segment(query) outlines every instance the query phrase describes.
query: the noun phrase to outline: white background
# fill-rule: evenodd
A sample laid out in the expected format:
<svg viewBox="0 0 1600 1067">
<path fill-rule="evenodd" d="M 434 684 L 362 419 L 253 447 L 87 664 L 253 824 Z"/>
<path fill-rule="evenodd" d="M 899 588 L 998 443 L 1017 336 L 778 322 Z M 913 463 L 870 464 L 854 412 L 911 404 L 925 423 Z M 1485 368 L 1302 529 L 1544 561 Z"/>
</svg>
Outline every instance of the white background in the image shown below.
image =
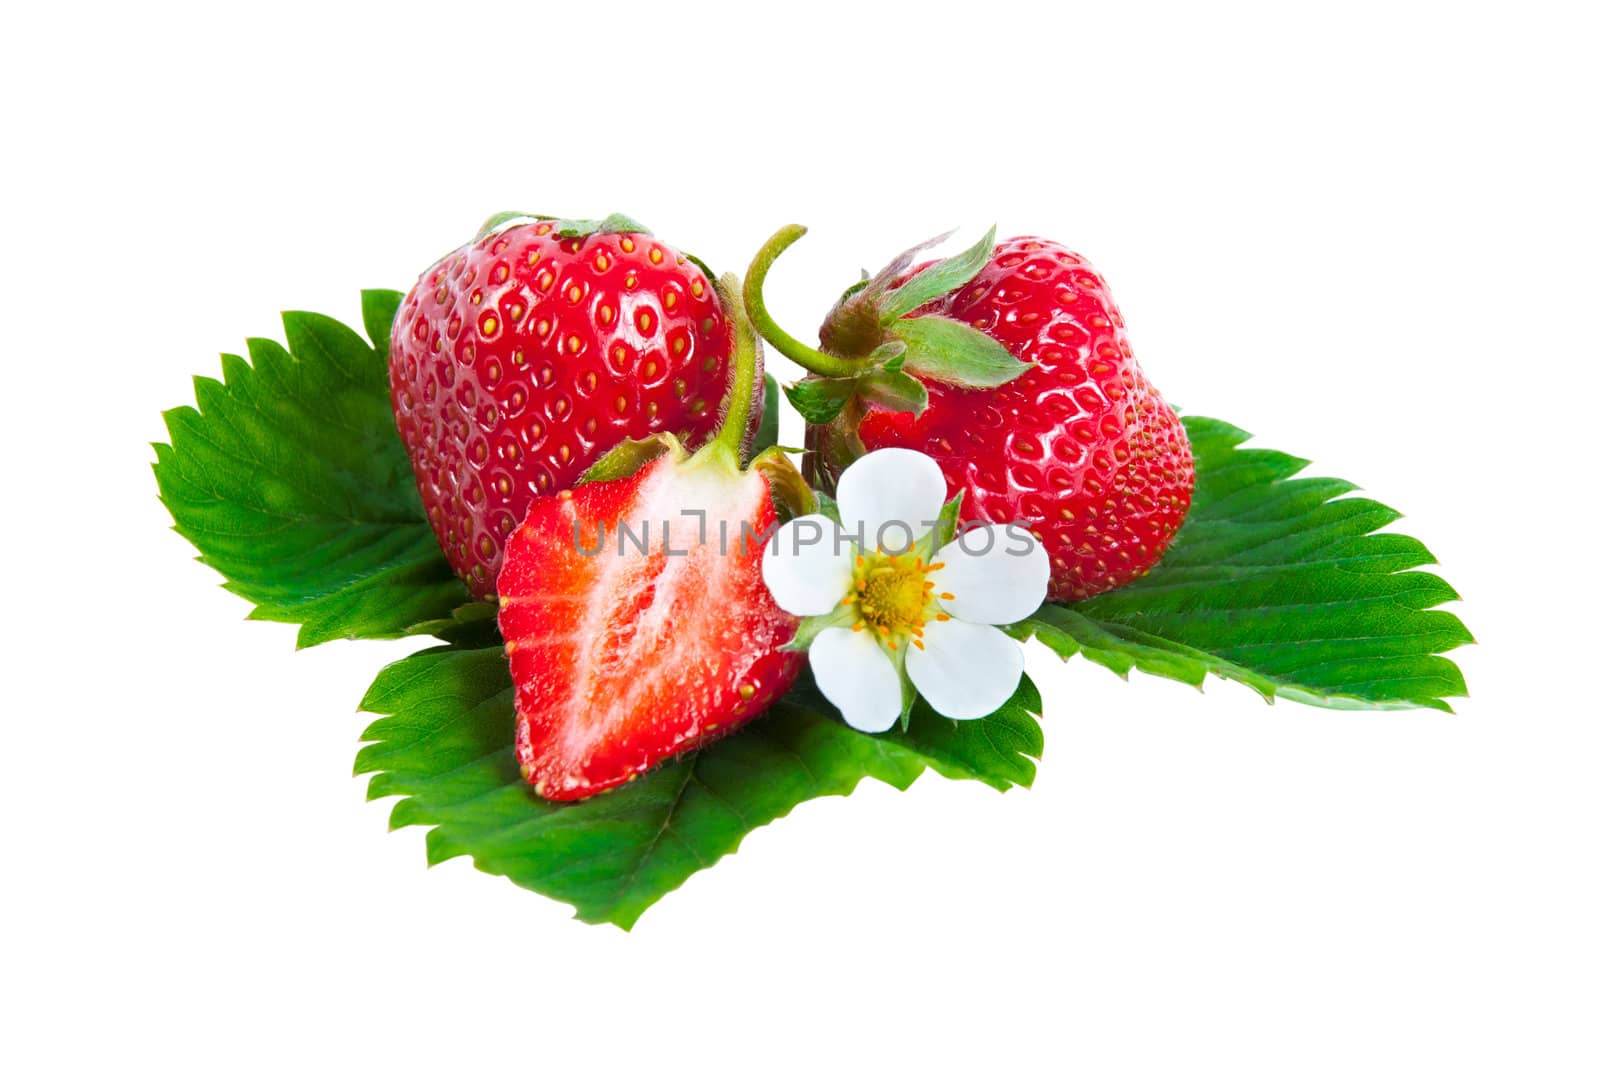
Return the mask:
<svg viewBox="0 0 1600 1067">
<path fill-rule="evenodd" d="M 1593 1064 L 1600 1058 L 1594 582 L 1596 297 L 1595 35 L 1578 4 L 1139 6 L 652 4 L 572 3 L 311 7 L 42 6 L 8 14 L 4 43 L 4 419 L 6 594 L 0 789 L 0 1058 L 15 1064 L 134 1062 L 616 1063 Z M 1046 698 L 1047 754 L 1032 792 L 934 780 L 807 804 L 652 909 L 630 934 L 571 921 L 568 909 L 456 862 L 426 870 L 421 829 L 385 834 L 388 802 L 369 804 L 348 769 L 365 719 L 352 710 L 376 668 L 412 646 L 342 644 L 294 654 L 290 627 L 255 623 L 171 531 L 147 467 L 163 409 L 190 401 L 189 382 L 292 306 L 357 319 L 359 287 L 406 285 L 503 207 L 585 216 L 621 209 L 727 270 L 783 222 L 812 226 L 769 285 L 776 316 L 802 334 L 855 271 L 949 226 L 1051 235 L 1087 253 L 1109 276 L 1148 374 L 1184 410 L 1228 418 L 1397 507 L 1437 554 L 1480 644 L 1458 654 L 1473 692 L 1456 714 L 1332 712 L 1264 703 L 1230 683 L 1192 689 L 1029 653 Z"/>
</svg>

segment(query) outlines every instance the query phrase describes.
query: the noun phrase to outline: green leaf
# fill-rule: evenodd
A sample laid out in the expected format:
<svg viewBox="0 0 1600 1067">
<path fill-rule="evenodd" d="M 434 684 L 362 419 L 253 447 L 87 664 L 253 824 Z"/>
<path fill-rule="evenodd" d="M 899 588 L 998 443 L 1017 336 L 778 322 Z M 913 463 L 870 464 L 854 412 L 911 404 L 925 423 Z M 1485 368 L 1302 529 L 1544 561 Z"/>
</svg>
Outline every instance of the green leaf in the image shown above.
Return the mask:
<svg viewBox="0 0 1600 1067">
<path fill-rule="evenodd" d="M 958 722 L 939 715 L 919 697 L 911 713 L 908 731 L 900 734 L 890 733 L 884 737 L 917 753 L 934 771 L 948 778 L 972 778 L 1004 792 L 1013 785 L 1031 786 L 1036 770 L 1035 760 L 1042 756 L 1044 739 L 1040 721 L 1041 697 L 1034 683 L 1024 674 L 1015 693 L 999 710 L 982 718 Z"/>
<path fill-rule="evenodd" d="M 363 325 L 374 349 L 381 359 L 387 360 L 392 324 L 404 297 L 402 293 L 392 290 L 374 289 L 361 292 Z"/>
<path fill-rule="evenodd" d="M 429 863 L 469 855 L 478 868 L 572 905 L 584 921 L 630 927 L 653 902 L 736 849 L 742 836 L 814 797 L 848 794 L 866 777 L 905 789 L 928 767 L 947 777 L 975 779 L 1000 789 L 1031 782 L 1042 747 L 1038 693 L 1026 679 L 1005 707 L 985 719 L 955 724 L 917 708 L 910 733 L 861 734 L 843 725 L 805 680 L 769 712 L 713 744 L 659 767 L 633 783 L 574 805 L 539 800 L 520 778 L 512 746 L 514 713 L 511 682 L 501 648 L 433 648 L 385 667 L 361 704 L 381 717 L 368 726 L 354 766 L 357 773 L 373 772 L 368 797 L 401 796 L 390 817 L 392 827 L 426 825 Z"/>
<path fill-rule="evenodd" d="M 1149 574 L 1128 586 L 1079 603 L 1048 605 L 1011 631 L 1019 637 L 1031 632 L 1064 657 L 1078 653 L 1125 676 L 1131 668 L 1199 686 L 1208 673 L 1242 682 L 1264 695 L 1332 708 L 1449 708 L 1447 698 L 1467 695 L 1461 671 L 1442 654 L 1473 640 L 1456 616 L 1433 608 L 1459 598 L 1438 575 L 1414 569 L 1437 562 L 1421 543 L 1407 536 L 1378 532 L 1399 514 L 1371 500 L 1346 495 L 1356 487 L 1333 478 L 1296 478 L 1307 462 L 1276 451 L 1240 448 L 1250 435 L 1216 419 L 1183 419 L 1195 454 L 1197 481 L 1191 512 L 1164 558 Z"/>
<path fill-rule="evenodd" d="M 768 372 L 765 376 L 763 413 L 750 454 L 754 457 L 777 445 L 779 432 L 780 414 L 780 394 L 776 378 Z"/>
<path fill-rule="evenodd" d="M 980 241 L 959 254 L 933 264 L 915 275 L 899 288 L 887 291 L 879 305 L 880 321 L 886 326 L 930 301 L 966 284 L 987 264 L 992 256 L 996 229 L 992 226 Z"/>
<path fill-rule="evenodd" d="M 885 367 L 861 377 L 861 389 L 863 397 L 886 410 L 906 412 L 921 415 L 928 405 L 928 393 L 923 383 L 901 370 L 891 370 Z"/>
<path fill-rule="evenodd" d="M 858 383 L 855 378 L 806 378 L 784 387 L 784 392 L 791 404 L 809 424 L 823 424 L 831 422 L 842 412 L 845 405 L 857 389 Z"/>
<path fill-rule="evenodd" d="M 897 336 L 907 344 L 904 368 L 921 376 L 968 388 L 992 388 L 1015 379 L 1028 370 L 1031 364 L 1017 358 L 991 337 L 961 322 L 940 316 L 930 315 L 899 320 L 893 327 Z"/>
<path fill-rule="evenodd" d="M 303 647 L 338 638 L 393 638 L 416 633 L 439 633 L 473 620 L 468 593 L 449 568 L 423 515 L 412 472 L 392 419 L 385 357 L 389 323 L 400 294 L 374 290 L 363 295 L 363 317 L 372 345 L 332 318 L 295 311 L 283 315 L 288 348 L 269 340 L 248 341 L 249 360 L 224 354 L 222 380 L 195 379 L 196 405 L 165 412 L 171 444 L 155 444 L 157 484 L 177 530 L 201 552 L 200 559 L 226 577 L 225 587 L 257 605 L 250 617 L 300 624 L 298 643 Z"/>
</svg>

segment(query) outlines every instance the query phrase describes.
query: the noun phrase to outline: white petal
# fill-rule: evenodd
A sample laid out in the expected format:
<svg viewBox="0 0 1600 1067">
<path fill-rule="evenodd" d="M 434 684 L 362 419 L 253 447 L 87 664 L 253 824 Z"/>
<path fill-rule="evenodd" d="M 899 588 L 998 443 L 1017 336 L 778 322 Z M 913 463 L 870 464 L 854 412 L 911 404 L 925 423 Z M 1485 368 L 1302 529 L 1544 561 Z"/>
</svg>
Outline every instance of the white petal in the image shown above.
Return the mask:
<svg viewBox="0 0 1600 1067">
<path fill-rule="evenodd" d="M 940 714 L 953 719 L 978 719 L 998 709 L 1014 693 L 1023 672 L 1023 655 L 1020 644 L 993 627 L 952 619 L 927 623 L 923 639 L 925 650 L 913 646 L 907 651 L 906 666 L 909 677 L 923 697 Z"/>
<path fill-rule="evenodd" d="M 849 590 L 852 571 L 852 546 L 842 539 L 842 532 L 837 524 L 824 516 L 810 515 L 794 519 L 779 528 L 763 553 L 762 574 L 768 589 L 779 607 L 791 614 L 805 616 L 824 614 L 834 609 Z"/>
<path fill-rule="evenodd" d="M 906 449 L 890 448 L 867 453 L 844 470 L 838 482 L 837 502 L 844 529 L 853 537 L 864 531 L 866 549 L 877 548 L 880 535 L 890 550 L 900 552 L 907 541 L 921 538 L 930 530 L 946 500 L 947 484 L 937 464 L 927 455 Z"/>
<path fill-rule="evenodd" d="M 844 627 L 831 627 L 818 634 L 809 650 L 810 663 L 818 688 L 838 708 L 846 722 L 857 730 L 880 733 L 896 722 L 901 715 L 902 692 L 898 672 L 876 640 L 864 631 L 856 632 Z"/>
<path fill-rule="evenodd" d="M 1038 608 L 1045 598 L 1051 566 L 1045 548 L 1021 525 L 989 525 L 972 528 L 934 554 L 934 562 L 946 565 L 933 575 L 938 591 L 951 593 L 955 599 L 941 603 L 950 614 L 971 623 L 1004 624 L 1020 621 Z"/>
</svg>

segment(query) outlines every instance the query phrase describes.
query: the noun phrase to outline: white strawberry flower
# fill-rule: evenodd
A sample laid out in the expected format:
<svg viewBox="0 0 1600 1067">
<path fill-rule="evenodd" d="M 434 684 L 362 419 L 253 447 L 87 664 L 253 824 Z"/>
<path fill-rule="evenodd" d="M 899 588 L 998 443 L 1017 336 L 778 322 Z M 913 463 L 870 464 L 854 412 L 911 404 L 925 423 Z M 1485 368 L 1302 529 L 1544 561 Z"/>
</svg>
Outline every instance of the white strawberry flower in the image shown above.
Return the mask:
<svg viewBox="0 0 1600 1067">
<path fill-rule="evenodd" d="M 935 461 L 920 452 L 885 448 L 858 459 L 843 472 L 837 484 L 837 521 L 822 514 L 802 516 L 781 526 L 763 556 L 763 579 L 779 607 L 804 619 L 794 647 L 808 647 L 812 671 L 820 690 L 853 728 L 870 732 L 885 731 L 908 711 L 917 692 L 936 712 L 953 719 L 975 719 L 994 712 L 1013 694 L 1023 671 L 1021 644 L 996 627 L 1026 619 L 1044 600 L 1050 568 L 1045 550 L 1022 525 L 976 525 L 940 547 L 939 532 L 948 519 L 945 481 Z"/>
</svg>

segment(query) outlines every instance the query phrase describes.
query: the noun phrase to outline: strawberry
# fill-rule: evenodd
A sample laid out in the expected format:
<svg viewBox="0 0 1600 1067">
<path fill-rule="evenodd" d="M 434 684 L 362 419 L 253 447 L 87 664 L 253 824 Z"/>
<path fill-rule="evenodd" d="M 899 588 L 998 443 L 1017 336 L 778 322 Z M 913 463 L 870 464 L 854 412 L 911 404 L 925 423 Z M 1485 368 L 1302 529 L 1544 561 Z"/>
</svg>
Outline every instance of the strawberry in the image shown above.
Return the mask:
<svg viewBox="0 0 1600 1067">
<path fill-rule="evenodd" d="M 1051 560 L 1050 598 L 1080 600 L 1126 584 L 1148 571 L 1161 558 L 1188 511 L 1195 477 L 1192 455 L 1178 416 L 1143 375 L 1125 336 L 1124 323 L 1103 279 L 1082 256 L 1053 241 L 1019 236 L 992 246 L 992 234 L 959 256 L 907 270 L 913 249 L 873 280 L 842 297 L 822 328 L 823 352 L 808 349 L 779 331 L 759 306 L 763 268 L 804 230 L 783 230 L 753 268 L 746 298 L 753 317 L 776 347 L 823 375 L 798 387 L 801 412 L 817 424 L 808 435 L 820 474 L 830 479 L 862 449 L 901 447 L 919 450 L 936 459 L 952 492 L 963 491 L 962 521 L 1027 522 L 1046 547 Z M 998 370 L 1007 356 L 1014 362 L 1011 371 Z"/>
<path fill-rule="evenodd" d="M 509 543 L 498 584 L 500 624 L 515 684 L 516 752 L 525 777 L 548 800 L 574 800 L 611 788 L 759 713 L 786 690 L 798 670 L 803 655 L 779 649 L 794 637 L 799 622 L 776 606 L 761 579 L 759 538 L 777 519 L 767 482 L 759 472 L 740 472 L 730 463 L 707 463 L 698 456 L 664 455 L 625 480 L 587 484 L 535 499 Z"/>
<path fill-rule="evenodd" d="M 667 451 L 617 480 L 587 482 L 533 499 L 509 542 L 497 585 L 499 621 L 515 685 L 516 753 L 524 776 L 546 800 L 577 800 L 623 783 L 667 758 L 725 732 L 769 707 L 791 684 L 804 656 L 782 648 L 796 635 L 798 620 L 779 609 L 762 581 L 762 538 L 777 521 L 773 487 L 802 499 L 808 494 L 793 467 L 774 449 L 741 471 L 736 452 L 751 390 L 747 378 L 730 386 L 734 397 L 718 437 L 691 456 L 672 438 L 658 439 Z M 640 463 L 639 447 L 628 444 L 603 460 L 590 476 L 610 477 L 614 465 Z M 736 362 L 745 374 L 754 371 L 756 340 L 746 325 Z"/>
<path fill-rule="evenodd" d="M 727 316 L 710 279 L 697 263 L 621 215 L 590 222 L 495 216 L 474 240 L 430 267 L 406 296 L 393 324 L 389 366 L 394 416 L 413 465 L 426 514 L 451 565 L 476 596 L 492 596 L 505 542 L 534 499 L 570 487 L 597 458 L 625 439 L 678 432 L 691 444 L 709 437 L 725 399 L 731 342 Z M 752 438 L 762 405 L 757 397 L 749 430 Z"/>
</svg>

